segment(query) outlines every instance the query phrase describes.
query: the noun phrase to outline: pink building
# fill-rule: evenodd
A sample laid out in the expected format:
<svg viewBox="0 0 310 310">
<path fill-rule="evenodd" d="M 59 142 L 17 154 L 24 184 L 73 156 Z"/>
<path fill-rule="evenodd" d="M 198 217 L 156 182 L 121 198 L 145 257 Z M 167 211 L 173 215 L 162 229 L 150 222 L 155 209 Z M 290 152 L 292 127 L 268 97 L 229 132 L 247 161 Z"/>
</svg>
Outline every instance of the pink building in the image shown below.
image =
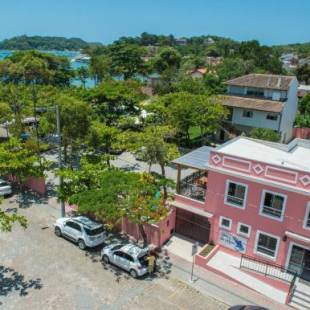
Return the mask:
<svg viewBox="0 0 310 310">
<path fill-rule="evenodd" d="M 310 280 L 310 141 L 296 139 L 286 145 L 251 139 L 242 137 L 238 137 L 216 148 L 203 147 L 181 157 L 174 161 L 178 168 L 178 177 L 176 198 L 173 204 L 176 210 L 175 232 L 205 243 L 212 242 L 222 248 L 232 252 L 256 259 L 260 262 L 280 266 L 299 275 L 306 280 Z M 181 177 L 186 172 L 186 178 Z"/>
</svg>

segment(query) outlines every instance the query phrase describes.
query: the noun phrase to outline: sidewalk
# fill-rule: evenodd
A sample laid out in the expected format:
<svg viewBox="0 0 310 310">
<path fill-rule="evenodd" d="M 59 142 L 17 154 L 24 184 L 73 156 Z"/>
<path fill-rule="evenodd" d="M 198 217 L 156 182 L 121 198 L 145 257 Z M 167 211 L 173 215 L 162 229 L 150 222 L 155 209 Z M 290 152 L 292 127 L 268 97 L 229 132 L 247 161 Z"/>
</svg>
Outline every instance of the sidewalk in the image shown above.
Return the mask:
<svg viewBox="0 0 310 310">
<path fill-rule="evenodd" d="M 200 267 L 195 264 L 194 275 L 194 282 L 190 282 L 190 277 L 192 265 L 191 263 L 181 258 L 169 253 L 169 258 L 172 265 L 171 272 L 171 276 L 175 277 L 196 289 L 202 293 L 212 297 L 230 306 L 235 305 L 259 305 L 272 310 L 277 310 L 292 309 L 291 307 L 276 302 L 244 286 L 227 279 Z"/>
</svg>

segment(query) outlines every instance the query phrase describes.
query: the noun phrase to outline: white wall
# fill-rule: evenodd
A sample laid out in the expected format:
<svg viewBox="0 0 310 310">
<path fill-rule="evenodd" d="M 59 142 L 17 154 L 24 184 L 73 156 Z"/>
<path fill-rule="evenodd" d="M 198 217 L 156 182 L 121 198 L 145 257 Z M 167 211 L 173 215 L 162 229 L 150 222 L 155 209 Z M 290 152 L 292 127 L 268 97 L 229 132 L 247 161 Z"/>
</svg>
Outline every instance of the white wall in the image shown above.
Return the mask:
<svg viewBox="0 0 310 310">
<path fill-rule="evenodd" d="M 278 131 L 279 127 L 280 117 L 279 113 L 276 121 L 266 119 L 266 117 L 268 113 L 263 111 L 252 110 L 253 112 L 253 116 L 254 117 L 250 118 L 243 117 L 243 110 L 245 109 L 238 108 L 234 108 L 233 112 L 232 123 L 253 127 L 264 128 L 266 128 Z M 270 113 L 273 114 L 275 113 Z"/>
<path fill-rule="evenodd" d="M 282 112 L 282 118 L 281 123 L 280 130 L 282 133 L 282 137 L 283 141 L 280 142 L 286 143 L 289 142 L 292 138 L 293 126 L 297 111 L 298 103 L 297 90 L 298 92 L 298 82 L 296 78 L 294 78 L 291 83 L 288 92 L 288 96 L 287 102 L 285 102 L 283 111 Z"/>
</svg>

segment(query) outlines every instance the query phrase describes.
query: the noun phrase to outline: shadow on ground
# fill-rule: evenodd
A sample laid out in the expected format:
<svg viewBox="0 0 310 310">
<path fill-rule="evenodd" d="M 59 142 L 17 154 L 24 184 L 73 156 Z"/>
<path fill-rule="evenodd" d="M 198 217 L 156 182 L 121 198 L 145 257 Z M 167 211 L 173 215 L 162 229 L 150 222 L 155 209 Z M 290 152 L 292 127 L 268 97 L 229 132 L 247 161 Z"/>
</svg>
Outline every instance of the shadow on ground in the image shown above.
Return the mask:
<svg viewBox="0 0 310 310">
<path fill-rule="evenodd" d="M 114 274 L 116 282 L 120 282 L 122 280 L 128 280 L 132 277 L 125 271 L 111 264 L 106 264 L 102 261 L 101 256 L 101 251 L 103 247 L 109 244 L 114 243 L 128 244 L 129 242 L 133 243 L 126 235 L 122 234 L 112 234 L 108 236 L 105 244 L 96 247 L 91 249 L 87 249 L 85 252 L 85 256 L 89 258 L 94 263 L 98 263 L 102 265 L 104 269 L 109 271 Z M 155 272 L 151 275 L 148 274 L 138 279 L 139 280 L 147 280 L 149 281 L 154 279 L 159 278 L 169 279 L 169 275 L 171 271 L 172 264 L 168 255 L 162 252 L 157 252 L 156 268 Z"/>
<path fill-rule="evenodd" d="M 24 276 L 13 269 L 8 267 L 0 266 L 0 298 L 6 296 L 10 293 L 17 292 L 19 293 L 19 296 L 25 296 L 28 294 L 29 290 L 36 289 L 41 289 L 43 286 L 40 278 L 28 280 L 27 279 L 26 281 Z M 2 304 L 0 301 L 0 305 Z"/>
</svg>

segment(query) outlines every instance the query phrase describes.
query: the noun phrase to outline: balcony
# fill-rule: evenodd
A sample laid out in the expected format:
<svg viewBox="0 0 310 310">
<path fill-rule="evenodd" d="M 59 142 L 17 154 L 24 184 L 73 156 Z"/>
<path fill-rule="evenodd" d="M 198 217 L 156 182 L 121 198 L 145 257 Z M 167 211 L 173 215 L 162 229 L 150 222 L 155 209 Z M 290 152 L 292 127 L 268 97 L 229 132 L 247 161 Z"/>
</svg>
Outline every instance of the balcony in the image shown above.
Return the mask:
<svg viewBox="0 0 310 310">
<path fill-rule="evenodd" d="M 176 193 L 181 196 L 188 198 L 192 200 L 192 204 L 195 205 L 195 201 L 199 203 L 205 202 L 206 196 L 208 177 L 207 167 L 209 155 L 213 148 L 206 146 L 204 146 L 186 154 L 179 158 L 173 161 L 177 168 L 177 188 Z"/>
<path fill-rule="evenodd" d="M 192 174 L 191 174 L 180 181 L 178 188 L 177 194 L 196 200 L 203 202 L 205 201 L 207 188 L 207 172 L 205 171 L 198 171 Z"/>
</svg>

